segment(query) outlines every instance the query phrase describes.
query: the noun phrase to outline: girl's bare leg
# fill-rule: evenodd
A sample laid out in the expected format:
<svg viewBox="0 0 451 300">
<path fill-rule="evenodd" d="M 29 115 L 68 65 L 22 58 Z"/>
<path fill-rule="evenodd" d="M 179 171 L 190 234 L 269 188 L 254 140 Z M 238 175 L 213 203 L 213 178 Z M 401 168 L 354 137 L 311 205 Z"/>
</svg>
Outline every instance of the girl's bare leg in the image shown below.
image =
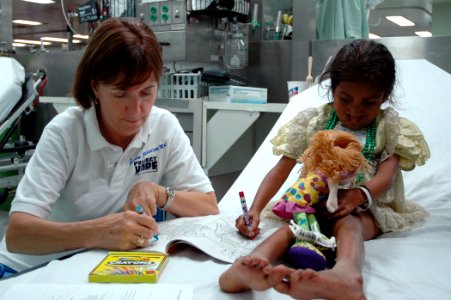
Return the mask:
<svg viewBox="0 0 451 300">
<path fill-rule="evenodd" d="M 313 270 L 295 270 L 282 266 L 277 266 L 272 278 L 278 274 L 289 274 L 288 281 L 280 281 L 274 286 L 278 291 L 288 294 L 297 299 L 312 299 L 316 298 L 333 299 L 365 299 L 363 289 L 362 268 L 364 256 L 364 240 L 373 238 L 379 235 L 380 231 L 376 226 L 372 217 L 368 212 L 360 215 L 349 215 L 336 221 L 333 228 L 333 232 L 337 241 L 337 256 L 335 266 L 331 269 L 323 271 L 317 272 Z M 274 283 L 275 280 L 270 280 Z"/>
<path fill-rule="evenodd" d="M 219 278 L 219 285 L 222 290 L 228 292 L 239 292 L 251 289 L 260 291 L 268 289 L 272 287 L 269 281 L 269 276 L 272 270 L 272 264 L 281 258 L 286 252 L 288 248 L 294 241 L 294 237 L 288 226 L 284 226 L 276 231 L 259 245 L 250 255 L 237 259 L 230 268 L 225 271 Z"/>
</svg>

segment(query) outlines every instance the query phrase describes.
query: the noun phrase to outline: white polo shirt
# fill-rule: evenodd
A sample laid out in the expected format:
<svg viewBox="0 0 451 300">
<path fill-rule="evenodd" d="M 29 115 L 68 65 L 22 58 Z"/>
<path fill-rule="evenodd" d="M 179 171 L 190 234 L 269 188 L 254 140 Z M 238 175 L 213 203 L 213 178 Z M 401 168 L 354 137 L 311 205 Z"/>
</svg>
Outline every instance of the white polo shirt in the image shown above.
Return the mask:
<svg viewBox="0 0 451 300">
<path fill-rule="evenodd" d="M 109 214 L 121 211 L 130 190 L 136 182 L 150 181 L 165 186 L 171 186 L 178 190 L 192 190 L 204 192 L 213 192 L 212 185 L 199 164 L 187 137 L 175 116 L 168 111 L 154 106 L 147 121 L 124 152 L 121 148 L 107 142 L 100 132 L 94 106 L 87 110 L 77 107 L 71 107 L 55 117 L 45 128 L 35 151 L 27 166 L 25 173 L 18 187 L 10 212 L 20 211 L 29 213 L 44 219 L 65 222 L 79 221 L 97 218 Z M 6 249 L 5 237 L 0 244 L 0 262 L 18 271 L 24 270 L 62 256 L 69 252 L 40 256 L 9 253 Z"/>
</svg>

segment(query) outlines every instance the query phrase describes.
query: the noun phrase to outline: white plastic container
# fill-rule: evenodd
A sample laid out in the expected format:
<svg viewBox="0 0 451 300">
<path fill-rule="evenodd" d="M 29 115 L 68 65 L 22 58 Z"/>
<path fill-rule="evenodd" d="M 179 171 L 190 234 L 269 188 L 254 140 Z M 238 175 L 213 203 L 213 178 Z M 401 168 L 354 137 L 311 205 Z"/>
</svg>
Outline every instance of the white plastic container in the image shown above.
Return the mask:
<svg viewBox="0 0 451 300">
<path fill-rule="evenodd" d="M 158 98 L 163 99 L 179 99 L 183 100 L 201 98 L 207 95 L 208 91 L 208 84 L 201 81 L 201 73 L 172 73 L 168 74 L 163 74 L 160 85 L 158 94 Z"/>
</svg>

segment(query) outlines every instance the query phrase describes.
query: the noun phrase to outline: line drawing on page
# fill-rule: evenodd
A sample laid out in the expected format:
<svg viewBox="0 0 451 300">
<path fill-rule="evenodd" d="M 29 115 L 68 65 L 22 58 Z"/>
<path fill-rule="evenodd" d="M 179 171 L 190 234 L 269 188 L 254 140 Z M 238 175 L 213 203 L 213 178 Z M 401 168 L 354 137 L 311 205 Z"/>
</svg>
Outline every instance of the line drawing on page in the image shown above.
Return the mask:
<svg viewBox="0 0 451 300">
<path fill-rule="evenodd" d="M 160 236 L 160 240 L 156 243 L 148 247 L 149 250 L 171 252 L 171 248 L 176 244 L 182 243 L 190 245 L 198 249 L 215 258 L 226 262 L 233 263 L 238 257 L 249 254 L 257 245 L 278 228 L 285 223 L 275 219 L 264 218 L 261 223 L 261 234 L 252 240 L 239 234 L 235 226 L 235 216 L 219 214 L 212 216 L 174 219 L 159 223 Z"/>
</svg>

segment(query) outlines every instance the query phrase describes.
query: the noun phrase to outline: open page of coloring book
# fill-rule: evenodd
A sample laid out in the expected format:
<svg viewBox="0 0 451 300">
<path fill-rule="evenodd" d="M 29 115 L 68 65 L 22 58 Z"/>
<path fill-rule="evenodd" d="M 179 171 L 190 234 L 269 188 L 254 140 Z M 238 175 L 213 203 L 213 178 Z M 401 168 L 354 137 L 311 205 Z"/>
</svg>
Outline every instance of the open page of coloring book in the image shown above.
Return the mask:
<svg viewBox="0 0 451 300">
<path fill-rule="evenodd" d="M 217 259 L 225 262 L 232 263 L 239 257 L 248 254 L 267 237 L 283 224 L 281 221 L 263 218 L 260 223 L 261 233 L 256 238 L 252 240 L 239 234 L 235 226 L 235 220 L 237 216 L 220 214 L 210 216 L 177 218 L 159 223 L 159 228 L 160 232 L 158 241 L 149 244 L 146 250 L 159 251 L 169 253 L 174 252 L 178 244 L 187 244 L 197 248 L 207 254 Z"/>
</svg>

